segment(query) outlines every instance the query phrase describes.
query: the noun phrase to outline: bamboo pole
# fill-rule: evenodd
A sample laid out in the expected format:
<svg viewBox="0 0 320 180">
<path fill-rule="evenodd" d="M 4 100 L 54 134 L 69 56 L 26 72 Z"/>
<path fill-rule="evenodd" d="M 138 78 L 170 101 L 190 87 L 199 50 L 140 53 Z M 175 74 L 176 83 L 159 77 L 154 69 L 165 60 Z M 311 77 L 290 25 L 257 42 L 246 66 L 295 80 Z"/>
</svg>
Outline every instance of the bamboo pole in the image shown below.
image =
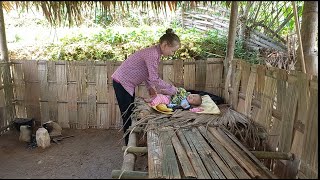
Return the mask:
<svg viewBox="0 0 320 180">
<path fill-rule="evenodd" d="M 148 173 L 146 172 L 137 171 L 133 171 L 125 170 L 127 171 L 117 170 L 112 170 L 112 178 L 115 179 L 147 179 L 148 177 Z"/>
<path fill-rule="evenodd" d="M 278 152 L 274 152 L 260 151 L 250 151 L 256 158 L 261 159 L 276 159 L 291 160 L 293 158 L 291 153 Z"/>
<path fill-rule="evenodd" d="M 122 149 L 122 151 L 126 151 L 128 153 L 146 153 L 148 152 L 147 147 L 133 147 L 123 146 Z"/>
<path fill-rule="evenodd" d="M 295 1 L 292 1 L 292 3 L 294 14 L 295 20 L 296 30 L 298 38 L 299 46 L 298 51 L 299 49 L 300 54 L 302 70 L 305 74 L 306 73 L 306 69 L 305 65 L 304 56 L 303 50 L 301 37 L 299 23 L 298 17 L 297 10 L 296 6 Z"/>
<path fill-rule="evenodd" d="M 4 96 L 5 102 L 5 106 L 4 110 L 5 110 L 3 118 L 5 121 L 9 121 L 8 123 L 4 123 L 1 125 L 6 125 L 11 123 L 12 122 L 15 115 L 15 110 L 12 101 L 14 97 L 13 92 L 12 81 L 10 69 L 10 65 L 9 61 L 7 43 L 5 29 L 5 25 L 3 11 L 3 1 L 0 1 L 0 63 L 4 63 L 3 72 L 3 82 L 4 90 L 5 98 Z"/>
</svg>

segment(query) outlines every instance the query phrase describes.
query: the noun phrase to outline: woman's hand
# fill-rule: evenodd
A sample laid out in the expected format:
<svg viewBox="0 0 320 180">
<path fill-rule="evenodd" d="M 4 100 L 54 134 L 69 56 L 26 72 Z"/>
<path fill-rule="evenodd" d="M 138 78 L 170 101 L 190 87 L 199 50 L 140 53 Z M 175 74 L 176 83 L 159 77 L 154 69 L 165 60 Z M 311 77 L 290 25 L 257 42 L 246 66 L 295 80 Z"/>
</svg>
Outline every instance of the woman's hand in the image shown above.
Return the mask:
<svg viewBox="0 0 320 180">
<path fill-rule="evenodd" d="M 158 94 L 157 93 L 156 89 L 151 87 L 149 90 L 149 93 L 150 97 L 154 97 Z"/>
</svg>

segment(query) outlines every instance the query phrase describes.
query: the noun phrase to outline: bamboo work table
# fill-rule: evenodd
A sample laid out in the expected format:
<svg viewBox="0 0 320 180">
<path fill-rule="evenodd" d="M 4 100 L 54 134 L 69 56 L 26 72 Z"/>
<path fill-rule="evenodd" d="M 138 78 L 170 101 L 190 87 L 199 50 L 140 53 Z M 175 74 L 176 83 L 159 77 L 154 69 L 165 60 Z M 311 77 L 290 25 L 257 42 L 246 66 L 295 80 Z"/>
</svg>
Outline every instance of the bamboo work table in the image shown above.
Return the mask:
<svg viewBox="0 0 320 180">
<path fill-rule="evenodd" d="M 179 129 L 175 131 L 171 128 L 166 128 L 150 130 L 147 135 L 148 165 L 148 178 L 170 178 L 178 179 L 183 178 L 216 179 L 237 179 L 262 178 L 266 179 L 275 178 L 275 176 L 248 150 L 230 133 L 226 129 L 219 127 L 208 127 L 201 126 L 185 129 Z"/>
<path fill-rule="evenodd" d="M 250 151 L 223 125 L 222 120 L 230 119 L 235 119 L 235 111 L 225 108 L 220 107 L 222 114 L 217 116 L 209 115 L 199 115 L 194 113 L 182 111 L 176 112 L 172 115 L 166 115 L 155 112 L 143 103 L 139 103 L 134 113 L 137 120 L 133 124 L 128 130 L 130 134 L 128 147 L 124 145 L 123 149 L 125 155 L 122 170 L 113 170 L 112 175 L 113 178 L 151 178 L 180 179 L 188 178 L 207 179 L 252 179 L 256 178 L 271 179 L 277 179 L 262 162 Z M 141 153 L 148 153 L 146 164 L 148 168 L 147 172 L 136 171 L 132 164 L 128 167 L 128 163 L 136 160 L 128 157 L 127 159 L 128 154 Z M 136 147 L 136 143 L 130 143 L 137 141 L 135 134 L 142 131 L 146 137 L 146 143 L 141 147 Z M 232 122 L 228 120 L 224 122 Z"/>
</svg>

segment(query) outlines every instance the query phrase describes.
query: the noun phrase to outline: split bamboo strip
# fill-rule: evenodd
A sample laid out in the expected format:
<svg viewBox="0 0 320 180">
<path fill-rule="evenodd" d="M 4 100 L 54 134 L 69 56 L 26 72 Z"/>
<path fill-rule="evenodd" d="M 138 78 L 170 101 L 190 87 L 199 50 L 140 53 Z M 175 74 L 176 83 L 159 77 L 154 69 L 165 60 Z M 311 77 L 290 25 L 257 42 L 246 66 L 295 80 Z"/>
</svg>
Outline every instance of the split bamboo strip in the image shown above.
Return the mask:
<svg viewBox="0 0 320 180">
<path fill-rule="evenodd" d="M 223 174 L 212 159 L 209 152 L 204 149 L 202 144 L 206 142 L 204 140 L 204 142 L 197 138 L 194 133 L 190 130 L 186 130 L 185 129 L 184 134 L 190 146 L 195 148 L 195 151 L 193 152 L 197 152 L 205 166 L 207 171 L 210 175 L 212 179 L 220 179 L 225 178 Z"/>
<path fill-rule="evenodd" d="M 20 63 L 21 64 L 13 64 L 13 77 L 14 93 L 15 99 L 24 99 L 25 85 L 25 83 L 23 77 L 23 69 L 21 61 L 16 61 Z M 16 104 L 15 103 L 16 116 L 19 118 L 27 117 L 25 103 L 25 101 L 23 101 Z"/>
<path fill-rule="evenodd" d="M 171 82 L 174 81 L 175 71 L 174 72 L 174 67 L 171 65 L 164 64 L 163 67 L 163 80 L 167 82 Z M 169 61 L 174 61 L 172 60 L 166 60 Z"/>
<path fill-rule="evenodd" d="M 24 79 L 26 83 L 25 84 L 25 90 L 24 99 L 26 102 L 26 107 L 27 117 L 30 118 L 34 118 L 36 124 L 40 124 L 41 122 L 40 106 L 39 102 L 40 88 L 38 81 L 38 77 L 37 62 L 35 61 L 24 61 L 23 65 Z"/>
<path fill-rule="evenodd" d="M 161 147 L 159 135 L 157 131 L 155 130 L 150 130 L 147 132 L 147 136 L 148 142 L 147 140 L 148 152 L 148 168 L 149 178 L 163 178 L 161 165 L 162 166 L 163 164 L 162 160 L 163 158 L 163 153 Z"/>
<path fill-rule="evenodd" d="M 109 66 L 110 62 L 107 62 L 107 64 L 103 66 L 101 66 L 98 65 L 103 63 L 99 62 L 98 61 L 95 71 L 96 69 L 96 77 L 95 77 L 97 92 L 97 102 L 108 102 L 108 71 L 107 67 Z M 110 121 L 108 118 L 108 104 L 97 104 L 97 128 L 108 129 L 109 129 L 110 125 L 109 123 Z"/>
<path fill-rule="evenodd" d="M 207 65 L 206 80 L 206 84 L 205 91 L 216 95 L 219 96 L 221 96 L 222 84 L 223 63 L 217 64 L 214 63 L 220 62 L 221 59 L 215 58 L 208 58 L 207 61 Z"/>
<path fill-rule="evenodd" d="M 48 96 L 49 98 L 48 89 L 47 72 L 47 65 L 46 61 L 43 63 L 39 63 L 42 61 L 39 61 L 38 66 L 38 77 L 40 84 L 40 106 L 41 112 L 40 110 L 41 116 L 41 124 L 45 123 L 48 119 L 49 121 L 49 113 Z M 45 100 L 48 102 L 41 102 L 41 100 Z"/>
<path fill-rule="evenodd" d="M 252 161 L 254 163 L 257 165 L 257 170 L 258 168 L 259 172 L 263 174 L 263 176 L 265 176 L 269 178 L 275 179 L 276 178 L 259 160 L 243 145 L 242 144 L 236 137 L 227 130 L 224 128 L 220 129 L 217 130 L 220 131 L 221 135 L 223 133 L 227 135 L 239 148 L 240 149 L 245 152 L 245 153 Z"/>
<path fill-rule="evenodd" d="M 116 104 L 117 104 L 117 100 L 115 96 L 113 85 L 112 78 L 111 76 L 117 67 L 116 68 L 115 63 L 108 63 L 107 66 L 107 70 L 108 84 L 107 82 L 108 88 L 108 103 L 107 108 L 108 112 L 108 116 L 107 118 L 109 122 L 109 127 L 114 128 L 117 120 L 116 121 L 115 117 L 116 119 L 115 114 L 116 109 L 119 109 Z M 119 119 L 122 120 L 122 118 Z"/>
<path fill-rule="evenodd" d="M 196 73 L 195 75 L 196 70 L 195 61 L 196 60 L 190 59 L 186 60 L 183 61 L 185 61 L 184 66 L 184 88 L 188 90 L 189 89 L 195 90 L 193 89 L 195 89 Z M 186 64 L 189 62 L 191 64 Z"/>
<path fill-rule="evenodd" d="M 77 76 L 76 74 L 77 80 L 77 91 L 78 97 L 77 97 L 79 101 L 86 101 L 87 99 L 87 93 L 86 72 L 87 67 L 83 65 L 81 67 L 80 64 L 87 64 L 84 62 L 80 62 L 82 63 L 79 63 L 76 70 L 77 70 Z M 87 104 L 78 103 L 77 105 L 78 111 L 78 128 L 80 129 L 84 129 L 88 128 L 87 115 Z"/>
<path fill-rule="evenodd" d="M 257 74 L 256 70 L 257 72 L 256 66 L 252 66 L 251 69 L 250 75 L 249 76 L 247 88 L 245 92 L 245 96 L 244 109 L 244 115 L 245 115 L 250 118 L 251 118 L 251 105 L 253 96 L 253 92 L 256 79 Z"/>
<path fill-rule="evenodd" d="M 309 107 L 307 115 L 306 128 L 304 132 L 304 137 L 302 147 L 304 147 L 302 151 L 301 160 L 305 163 L 309 165 L 310 167 L 303 172 L 307 177 L 312 178 L 317 178 L 319 173 L 315 174 L 311 172 L 318 169 L 318 79 L 319 78 L 315 77 L 314 78 L 310 83 L 310 98 Z"/>
<path fill-rule="evenodd" d="M 229 167 L 237 178 L 242 179 L 249 179 L 250 177 L 241 167 L 238 163 L 226 149 L 212 133 L 206 130 L 208 129 L 204 128 L 206 127 L 200 126 L 198 128 L 203 136 L 208 140 L 210 144 L 213 148 L 217 154 L 225 164 L 229 166 Z"/>
<path fill-rule="evenodd" d="M 183 78 L 184 73 L 183 68 L 183 60 L 176 60 L 174 61 L 173 62 L 174 75 L 173 82 L 174 80 L 174 85 L 177 87 L 183 87 L 184 83 Z"/>
<path fill-rule="evenodd" d="M 68 105 L 69 119 L 69 124 L 70 128 L 77 128 L 77 126 L 79 122 L 77 114 L 77 98 L 78 94 L 77 87 L 77 74 L 76 76 L 77 69 L 76 62 L 72 61 L 71 62 L 67 62 L 67 78 L 68 82 L 67 87 L 67 96 L 68 102 L 67 107 Z"/>
<path fill-rule="evenodd" d="M 265 79 L 266 67 L 262 65 L 257 65 L 257 74 L 256 79 L 255 84 L 256 82 L 254 92 L 255 99 L 261 102 L 261 96 L 264 89 Z M 252 113 L 252 117 L 255 122 L 257 122 L 256 116 L 257 116 L 259 109 L 259 108 L 253 106 Z"/>
<path fill-rule="evenodd" d="M 56 85 L 57 89 L 57 99 L 58 101 L 62 101 L 67 99 L 67 82 L 66 69 L 66 65 L 56 65 L 56 69 L 57 83 Z M 58 114 L 56 123 L 57 122 L 63 128 L 69 128 L 69 117 L 67 109 L 67 104 L 65 103 L 58 103 L 57 106 L 58 110 L 57 108 Z"/>
<path fill-rule="evenodd" d="M 286 93 L 286 101 L 284 102 L 284 106 L 286 107 L 282 113 L 281 122 L 281 127 L 279 145 L 279 151 L 282 152 L 289 152 L 291 148 L 291 146 L 293 135 L 293 128 L 296 111 L 297 104 L 298 94 L 296 90 L 297 84 L 297 79 L 293 77 L 295 75 L 290 74 L 288 77 L 288 87 Z"/>
<path fill-rule="evenodd" d="M 260 177 L 261 177 L 261 173 L 256 169 L 255 165 L 251 163 L 251 162 L 242 151 L 238 150 L 240 149 L 230 142 L 229 138 L 224 137 L 222 133 L 218 131 L 220 129 L 218 128 L 208 127 L 209 130 L 220 142 L 228 151 L 233 157 L 249 174 L 251 178 Z"/>
<path fill-rule="evenodd" d="M 195 79 L 196 77 L 195 86 L 195 90 L 203 90 L 205 89 L 206 77 L 207 66 L 206 65 L 206 60 L 199 60 L 195 61 L 196 63 L 196 75 Z"/>
<path fill-rule="evenodd" d="M 283 112 L 284 108 L 286 108 L 284 105 L 286 94 L 285 96 L 286 90 L 286 82 L 287 74 L 286 70 L 281 69 L 277 69 L 276 72 L 277 81 L 276 94 L 276 109 L 281 112 Z M 281 116 L 280 117 L 276 117 L 274 116 L 273 122 L 271 127 L 270 128 L 270 133 L 269 131 L 270 136 L 268 138 L 269 151 L 276 151 L 279 141 L 280 124 Z"/>
<path fill-rule="evenodd" d="M 201 143 L 201 144 L 206 151 L 207 154 L 210 155 L 213 160 L 219 169 L 220 170 L 216 172 L 220 172 L 221 170 L 221 175 L 218 177 L 220 178 L 235 179 L 235 176 L 226 164 L 221 160 L 219 156 L 210 146 L 206 141 L 203 136 L 199 131 L 198 129 L 194 128 L 191 130 L 193 131 L 195 136 L 199 139 L 199 143 Z"/>
<path fill-rule="evenodd" d="M 172 137 L 172 143 L 175 149 L 176 155 L 177 153 L 177 158 L 178 158 L 183 171 L 183 174 L 185 178 L 196 178 L 197 176 L 195 170 L 194 170 L 185 150 L 182 145 L 177 136 L 175 132 Z"/>
<path fill-rule="evenodd" d="M 304 125 L 308 125 L 305 123 L 309 120 L 307 118 L 306 112 L 308 112 L 309 105 L 309 101 L 310 101 L 308 93 L 309 93 L 309 81 L 311 78 L 310 76 L 304 73 L 295 71 L 297 78 L 297 86 L 296 90 L 298 94 L 297 107 L 296 113 L 295 122 Z M 295 126 L 294 128 L 294 132 L 293 139 L 290 152 L 294 153 L 294 154 L 300 158 L 303 150 L 304 149 L 300 147 L 306 147 L 304 146 L 303 145 L 303 139 L 305 134 L 309 132 L 306 131 L 302 132 L 296 130 Z"/>
<path fill-rule="evenodd" d="M 162 169 L 163 174 L 162 172 L 164 178 L 175 179 L 181 179 L 181 175 L 180 174 L 177 160 L 175 154 L 174 149 L 172 143 L 171 137 L 172 137 L 174 133 L 172 129 L 163 129 L 165 130 L 160 130 L 160 140 L 162 148 L 163 157 L 162 162 L 163 160 Z"/>
<path fill-rule="evenodd" d="M 194 149 L 188 142 L 183 132 L 181 132 L 185 130 L 180 129 L 180 130 L 177 131 L 178 138 L 179 138 L 182 145 L 186 151 L 187 154 L 196 173 L 198 179 L 209 179 L 210 177 L 210 176 L 206 170 L 206 169 L 199 156 L 194 150 Z"/>
<path fill-rule="evenodd" d="M 97 128 L 98 122 L 97 124 L 96 110 L 97 112 L 96 99 L 96 70 L 93 61 L 88 61 L 87 64 L 87 90 L 88 88 L 87 95 L 87 103 L 88 101 L 87 108 L 87 120 L 89 128 Z"/>
<path fill-rule="evenodd" d="M 265 83 L 263 92 L 261 98 L 261 108 L 257 115 L 256 120 L 256 122 L 263 126 L 269 129 L 272 112 L 273 106 L 273 100 L 275 95 L 276 85 L 276 81 L 273 74 L 274 74 L 272 70 L 267 70 L 266 72 L 267 74 L 271 73 L 265 77 Z"/>
<path fill-rule="evenodd" d="M 49 61 L 47 62 L 48 76 L 48 93 L 51 95 L 48 97 L 49 111 L 49 120 L 56 122 L 57 122 L 58 118 L 58 113 L 57 100 L 57 92 L 56 81 L 57 83 L 56 71 L 55 62 L 53 61 Z"/>
<path fill-rule="evenodd" d="M 247 86 L 251 86 L 248 84 L 250 73 L 250 65 L 244 61 L 242 60 L 240 60 L 241 72 L 240 88 L 239 92 L 244 93 L 248 92 L 247 91 Z M 243 114 L 246 112 L 244 111 L 245 105 L 245 100 L 238 98 L 238 102 L 236 110 L 241 113 Z M 248 96 L 247 96 L 245 97 L 250 97 Z"/>
</svg>

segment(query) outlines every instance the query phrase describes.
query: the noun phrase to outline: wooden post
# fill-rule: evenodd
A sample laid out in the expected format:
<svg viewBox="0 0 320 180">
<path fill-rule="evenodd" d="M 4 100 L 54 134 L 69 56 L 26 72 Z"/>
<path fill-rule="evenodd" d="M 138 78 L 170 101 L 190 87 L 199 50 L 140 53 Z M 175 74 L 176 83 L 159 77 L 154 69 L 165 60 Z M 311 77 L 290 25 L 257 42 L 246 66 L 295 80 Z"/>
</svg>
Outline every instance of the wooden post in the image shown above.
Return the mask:
<svg viewBox="0 0 320 180">
<path fill-rule="evenodd" d="M 226 78 L 226 77 L 230 63 L 230 62 L 233 58 L 234 54 L 235 40 L 236 36 L 236 32 L 238 12 L 238 2 L 236 1 L 232 1 L 231 10 L 230 20 L 228 36 L 227 52 L 226 57 L 224 61 L 224 67 L 225 69 L 224 74 L 224 78 Z"/>
<path fill-rule="evenodd" d="M 8 55 L 8 51 L 6 38 L 5 27 L 3 12 L 3 1 L 0 1 L 0 63 L 4 61 L 5 64 L 3 68 L 3 81 L 4 85 L 5 101 L 5 116 L 4 118 L 9 121 L 10 124 L 13 120 L 14 116 L 14 110 L 12 102 L 13 98 L 13 94 L 11 78 L 10 67 Z"/>
<path fill-rule="evenodd" d="M 303 50 L 301 37 L 300 30 L 299 22 L 298 17 L 296 5 L 294 1 L 292 1 L 293 8 L 295 20 L 296 30 L 298 38 L 299 46 L 298 50 L 300 54 L 302 70 L 305 74 L 306 73 L 306 69 L 305 65 L 304 56 Z"/>
<path fill-rule="evenodd" d="M 235 41 L 236 35 L 236 31 L 238 12 L 238 2 L 236 1 L 232 1 L 231 10 L 230 20 L 228 36 L 227 52 L 226 57 L 224 61 L 224 85 L 225 86 L 224 93 L 224 97 L 226 102 L 229 102 L 229 98 L 228 89 L 230 81 L 231 73 L 231 63 L 230 63 L 233 58 L 234 54 Z"/>
</svg>

